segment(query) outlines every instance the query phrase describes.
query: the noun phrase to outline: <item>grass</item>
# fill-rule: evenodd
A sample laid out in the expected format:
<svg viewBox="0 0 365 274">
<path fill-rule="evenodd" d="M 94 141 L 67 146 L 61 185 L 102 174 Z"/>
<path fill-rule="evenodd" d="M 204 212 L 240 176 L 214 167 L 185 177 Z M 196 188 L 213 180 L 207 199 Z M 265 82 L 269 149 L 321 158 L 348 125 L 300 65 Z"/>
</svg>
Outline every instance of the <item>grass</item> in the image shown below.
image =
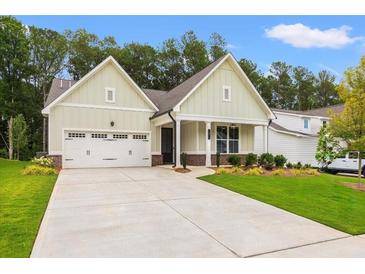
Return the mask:
<svg viewBox="0 0 365 274">
<path fill-rule="evenodd" d="M 48 176 L 30 176 L 22 175 L 21 171 L 25 166 L 29 165 L 29 162 L 11 161 L 0 158 L 0 252 L 0 257 L 29 257 L 38 231 L 39 226 L 46 208 L 55 182 L 57 177 L 56 175 Z"/>
<path fill-rule="evenodd" d="M 321 174 L 320 176 L 300 177 L 268 176 L 237 176 L 229 174 L 224 174 L 220 175 L 212 175 L 200 177 L 200 179 L 255 199 L 264 202 L 318 222 L 350 234 L 356 235 L 365 233 L 365 193 L 351 189 L 342 185 L 343 182 L 356 182 L 356 178 L 351 178 L 326 174 Z"/>
</svg>

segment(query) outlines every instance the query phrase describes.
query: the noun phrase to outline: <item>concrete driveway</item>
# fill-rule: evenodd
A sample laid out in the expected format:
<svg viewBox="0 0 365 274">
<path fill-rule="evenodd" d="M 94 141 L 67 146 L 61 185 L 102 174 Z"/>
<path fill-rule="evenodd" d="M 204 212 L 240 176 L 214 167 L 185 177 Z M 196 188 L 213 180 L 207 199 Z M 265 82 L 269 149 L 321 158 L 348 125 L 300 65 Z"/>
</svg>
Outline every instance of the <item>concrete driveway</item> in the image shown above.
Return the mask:
<svg viewBox="0 0 365 274">
<path fill-rule="evenodd" d="M 125 168 L 64 170 L 60 173 L 32 252 L 32 257 L 211 257 L 292 256 L 287 253 L 294 250 L 297 257 L 310 257 L 306 251 L 301 253 L 302 248 L 355 238 L 348 235 L 307 219 L 199 180 L 194 177 L 208 173 L 209 169 L 199 168 L 188 174 L 180 174 L 162 167 L 153 168 Z M 365 238 L 360 246 L 365 250 Z"/>
</svg>

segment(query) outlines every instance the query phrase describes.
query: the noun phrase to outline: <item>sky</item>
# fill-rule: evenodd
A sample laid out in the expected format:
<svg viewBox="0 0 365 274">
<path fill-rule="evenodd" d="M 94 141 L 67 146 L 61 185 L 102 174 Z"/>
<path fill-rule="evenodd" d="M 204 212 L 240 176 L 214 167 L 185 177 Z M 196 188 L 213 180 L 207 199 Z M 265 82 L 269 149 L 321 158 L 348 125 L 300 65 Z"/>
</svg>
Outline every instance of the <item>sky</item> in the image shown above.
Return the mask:
<svg viewBox="0 0 365 274">
<path fill-rule="evenodd" d="M 187 31 L 192 30 L 197 34 L 198 38 L 207 41 L 211 33 L 218 32 L 226 39 L 229 51 L 238 59 L 247 58 L 255 62 L 264 73 L 268 72 L 269 65 L 275 61 L 283 61 L 296 66 L 300 65 L 308 68 L 315 73 L 324 69 L 331 71 L 340 81 L 346 68 L 357 65 L 362 55 L 365 55 L 365 16 L 360 16 L 16 16 L 23 24 L 47 28 L 62 32 L 67 29 L 75 30 L 79 28 L 84 28 L 88 31 L 98 35 L 101 39 L 105 36 L 114 36 L 120 45 L 131 42 L 146 43 L 156 47 L 161 46 L 163 41 L 169 38 L 179 38 Z"/>
</svg>

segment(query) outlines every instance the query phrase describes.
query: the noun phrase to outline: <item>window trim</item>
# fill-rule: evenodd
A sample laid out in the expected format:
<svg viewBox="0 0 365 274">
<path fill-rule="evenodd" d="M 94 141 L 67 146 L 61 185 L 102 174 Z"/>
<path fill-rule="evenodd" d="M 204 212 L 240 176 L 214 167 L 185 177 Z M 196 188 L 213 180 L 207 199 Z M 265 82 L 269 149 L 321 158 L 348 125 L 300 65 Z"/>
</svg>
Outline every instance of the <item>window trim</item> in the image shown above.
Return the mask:
<svg viewBox="0 0 365 274">
<path fill-rule="evenodd" d="M 116 98 L 115 93 L 115 88 L 107 87 L 105 87 L 105 102 L 108 103 L 115 103 L 116 99 L 115 96 Z M 113 99 L 111 100 L 108 99 L 108 95 L 109 91 L 112 91 L 112 95 Z"/>
<path fill-rule="evenodd" d="M 225 153 L 219 153 L 224 155 L 227 154 L 240 154 L 240 127 L 239 125 L 233 126 L 229 125 L 225 125 L 217 124 L 215 127 L 215 143 L 216 147 L 215 151 L 218 152 L 218 144 L 217 146 L 218 140 L 223 141 L 221 140 L 226 141 L 227 152 Z M 227 130 L 227 139 L 218 139 L 218 127 L 225 127 Z M 230 152 L 229 144 L 230 140 L 237 141 L 238 143 L 238 151 L 236 152 Z M 231 139 L 230 137 L 229 130 L 231 127 L 238 128 L 238 139 Z"/>
<path fill-rule="evenodd" d="M 303 129 L 306 130 L 310 130 L 310 118 L 303 118 Z M 307 121 L 308 122 L 307 127 L 305 127 L 305 121 Z"/>
<path fill-rule="evenodd" d="M 226 102 L 231 102 L 231 86 L 225 85 L 223 85 L 222 91 L 223 97 L 223 101 Z M 228 89 L 228 98 L 225 97 L 225 90 Z"/>
</svg>

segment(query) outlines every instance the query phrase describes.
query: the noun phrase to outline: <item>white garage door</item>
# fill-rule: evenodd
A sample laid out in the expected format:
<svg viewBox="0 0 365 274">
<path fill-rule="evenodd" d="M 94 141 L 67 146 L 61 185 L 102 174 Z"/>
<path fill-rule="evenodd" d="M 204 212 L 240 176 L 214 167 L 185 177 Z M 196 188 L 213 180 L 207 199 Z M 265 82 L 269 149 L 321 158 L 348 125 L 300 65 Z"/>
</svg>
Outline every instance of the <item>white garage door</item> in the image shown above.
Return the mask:
<svg viewBox="0 0 365 274">
<path fill-rule="evenodd" d="M 103 132 L 91 132 L 69 131 L 65 131 L 64 137 L 63 166 L 65 168 L 77 168 L 100 167 L 121 167 L 144 166 L 150 166 L 150 145 L 149 134 L 143 133 L 127 133 L 119 132 L 115 133 Z"/>
</svg>

